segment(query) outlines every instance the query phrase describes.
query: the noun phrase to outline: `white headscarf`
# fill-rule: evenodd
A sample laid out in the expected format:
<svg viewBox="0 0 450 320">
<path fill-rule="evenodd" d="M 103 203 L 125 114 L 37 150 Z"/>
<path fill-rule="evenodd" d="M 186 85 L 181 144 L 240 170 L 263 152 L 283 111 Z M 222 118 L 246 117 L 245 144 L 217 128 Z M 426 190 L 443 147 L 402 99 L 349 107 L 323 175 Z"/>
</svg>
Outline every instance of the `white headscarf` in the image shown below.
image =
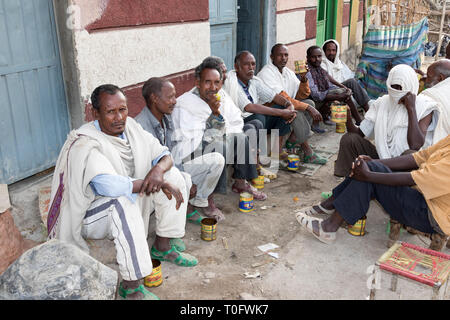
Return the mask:
<svg viewBox="0 0 450 320">
<path fill-rule="evenodd" d="M 339 57 L 340 55 L 340 46 L 337 41 L 333 39 L 329 39 L 323 44 L 322 49 L 323 53 L 321 67 L 327 71 L 334 79 L 340 83 L 346 80 L 354 77 L 354 72 L 351 71 L 346 64 L 341 61 Z M 333 42 L 336 46 L 337 50 L 336 55 L 334 62 L 330 62 L 325 55 L 325 45 L 330 42 Z"/>
<path fill-rule="evenodd" d="M 390 158 L 399 156 L 405 151 L 410 149 L 407 139 L 408 125 L 408 115 L 406 107 L 398 102 L 406 93 L 410 92 L 417 95 L 419 86 L 418 78 L 414 70 L 409 65 L 401 64 L 392 68 L 388 76 L 386 83 L 389 94 L 379 98 L 370 106 L 369 111 L 365 114 L 365 118 L 375 124 L 374 127 L 375 143 L 378 154 L 381 159 Z M 420 95 L 416 97 L 416 111 L 418 122 L 437 108 L 437 104 L 429 98 Z M 429 146 L 431 143 L 432 132 L 427 132 L 427 136 L 423 148 Z M 402 90 L 393 89 L 391 85 L 400 85 Z"/>
</svg>

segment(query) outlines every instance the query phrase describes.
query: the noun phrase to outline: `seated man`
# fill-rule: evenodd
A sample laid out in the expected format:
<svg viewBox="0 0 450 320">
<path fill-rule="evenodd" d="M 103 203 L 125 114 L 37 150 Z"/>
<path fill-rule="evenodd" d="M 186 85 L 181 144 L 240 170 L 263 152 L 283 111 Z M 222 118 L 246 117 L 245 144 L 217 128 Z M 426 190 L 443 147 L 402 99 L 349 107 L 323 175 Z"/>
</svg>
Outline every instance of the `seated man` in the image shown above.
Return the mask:
<svg viewBox="0 0 450 320">
<path fill-rule="evenodd" d="M 300 81 L 292 70 L 286 67 L 289 55 L 288 48 L 281 44 L 277 44 L 272 48 L 271 61 L 258 73 L 258 77 L 263 80 L 265 84 L 290 101 L 294 106 L 297 111 L 297 117 L 292 123 L 293 132 L 286 143 L 287 150 L 292 148 L 298 143 L 305 154 L 306 163 L 310 157 L 317 157 L 309 145 L 308 141 L 313 120 L 317 122 L 322 121 L 322 115 L 315 109 L 315 105 L 313 101 L 309 99 L 301 101 L 296 100 L 300 90 L 303 95 L 308 96 L 310 92 L 308 82 L 306 78 L 306 73 L 302 74 Z M 322 160 L 321 164 L 326 164 L 326 159 Z"/>
<path fill-rule="evenodd" d="M 275 129 L 279 129 L 279 156 L 280 160 L 287 160 L 288 154 L 282 151 L 284 137 L 289 137 L 291 130 L 290 125 L 295 119 L 297 115 L 291 102 L 266 85 L 259 77 L 254 76 L 256 65 L 256 61 L 253 55 L 247 51 L 242 51 L 237 54 L 235 58 L 235 69 L 228 72 L 226 81 L 224 84 L 224 89 L 231 97 L 234 103 L 241 111 L 245 123 L 255 119 L 260 120 L 263 124 L 265 129 L 270 130 Z M 276 104 L 271 107 L 263 105 L 272 103 Z"/>
<path fill-rule="evenodd" d="M 359 83 L 354 77 L 354 72 L 352 72 L 346 64 L 340 60 L 340 47 L 338 42 L 333 39 L 329 39 L 323 44 L 322 49 L 325 55 L 322 60 L 321 67 L 325 69 L 332 78 L 346 87 L 351 89 L 353 93 L 354 98 L 358 104 L 360 106 L 367 112 L 369 108 L 368 103 L 370 99 L 368 96 L 366 91 Z"/>
<path fill-rule="evenodd" d="M 450 235 L 450 134 L 433 146 L 415 153 L 389 159 L 373 160 L 367 156 L 359 156 L 353 164 L 351 174 L 333 190 L 332 196 L 319 205 L 303 209 L 296 213 L 296 217 L 299 223 L 322 242 L 330 244 L 336 239 L 336 233 L 342 222 L 346 221 L 349 225 L 353 225 L 367 214 L 371 200 L 376 199 L 392 219 L 419 231 L 433 235 L 437 233 L 440 237 L 445 238 Z M 332 214 L 327 219 L 313 218 L 310 213 L 325 214 Z"/>
<path fill-rule="evenodd" d="M 437 111 L 434 112 L 439 116 L 433 136 L 432 144 L 436 143 L 445 137 L 450 134 L 450 108 L 449 104 L 450 98 L 450 59 L 443 59 L 438 61 L 437 61 L 430 65 L 427 70 L 427 75 L 425 81 L 425 90 L 418 96 L 425 96 L 437 103 Z"/>
<path fill-rule="evenodd" d="M 195 69 L 195 87 L 190 91 L 185 93 L 178 98 L 172 117 L 174 122 L 175 130 L 173 137 L 177 143 L 176 147 L 173 152 L 176 159 L 183 159 L 184 162 L 206 153 L 213 151 L 219 152 L 226 157 L 226 163 L 234 166 L 234 177 L 235 181 L 232 187 L 234 193 L 248 192 L 253 194 L 255 200 L 265 200 L 267 195 L 259 191 L 247 182 L 257 177 L 256 160 L 256 150 L 252 151 L 249 139 L 242 131 L 244 123 L 241 117 L 239 109 L 227 99 L 222 99 L 219 92 L 222 87 L 222 70 L 217 62 L 211 59 L 206 59 Z M 226 193 L 227 185 L 226 168 L 225 168 L 217 186 L 218 191 Z"/>
<path fill-rule="evenodd" d="M 432 111 L 437 110 L 437 103 L 432 100 L 421 95 L 416 97 L 419 86 L 418 79 L 413 69 L 406 65 L 398 65 L 391 69 L 386 83 L 389 94 L 378 98 L 371 106 L 360 126 L 355 126 L 347 114 L 347 133 L 341 138 L 339 150 L 334 170 L 335 176 L 347 176 L 350 172 L 352 163 L 357 156 L 363 154 L 376 158 L 386 159 L 398 156 L 406 152 L 413 152 L 432 144 L 433 134 L 436 124 L 437 115 Z M 375 146 L 364 137 L 374 138 Z"/>
<path fill-rule="evenodd" d="M 351 113 L 358 126 L 361 122 L 361 118 L 351 98 L 354 94 L 352 90 L 348 88 L 344 85 L 338 82 L 332 77 L 321 67 L 322 59 L 322 50 L 317 46 L 310 46 L 307 51 L 307 60 L 309 71 L 307 75 L 311 91 L 311 98 L 316 102 L 316 107 L 321 113 L 325 124 L 333 125 L 329 118 L 330 114 L 330 106 L 332 102 L 337 101 L 345 103 L 350 107 Z"/>
<path fill-rule="evenodd" d="M 128 117 L 127 100 L 121 89 L 113 85 L 102 85 L 95 89 L 91 96 L 95 120 L 70 133 L 58 158 L 52 183 L 51 206 L 48 217 L 48 228 L 49 238 L 56 238 L 73 244 L 85 251 L 90 251 L 85 239 L 114 239 L 120 273 L 123 280 L 120 285 L 119 294 L 126 299 L 153 299 L 157 298 L 140 284 L 141 279 L 152 274 L 152 258 L 169 261 L 181 266 L 194 266 L 198 263 L 195 258 L 180 252 L 185 249 L 181 238 L 185 233 L 187 189 L 183 178 L 178 169 L 172 167 L 172 161 L 169 151 L 132 119 Z M 149 253 L 147 239 L 150 214 L 154 209 L 156 213 L 156 240 Z"/>
<path fill-rule="evenodd" d="M 219 153 L 216 152 L 203 155 L 191 161 L 182 164 L 179 158 L 175 163 L 178 169 L 182 172 L 191 191 L 192 198 L 188 201 L 187 216 L 188 221 L 200 225 L 203 218 L 197 209 L 204 208 L 202 212 L 206 216 L 215 218 L 219 221 L 224 219 L 222 212 L 215 206 L 213 198 L 213 192 L 218 182 L 225 163 L 223 156 Z M 163 146 L 167 146 L 170 152 L 173 150 L 175 143 L 172 138 L 174 127 L 171 115 L 176 103 L 176 91 L 174 86 L 170 81 L 159 78 L 150 78 L 143 86 L 142 93 L 147 105 L 134 119 L 147 131 L 157 138 Z"/>
</svg>

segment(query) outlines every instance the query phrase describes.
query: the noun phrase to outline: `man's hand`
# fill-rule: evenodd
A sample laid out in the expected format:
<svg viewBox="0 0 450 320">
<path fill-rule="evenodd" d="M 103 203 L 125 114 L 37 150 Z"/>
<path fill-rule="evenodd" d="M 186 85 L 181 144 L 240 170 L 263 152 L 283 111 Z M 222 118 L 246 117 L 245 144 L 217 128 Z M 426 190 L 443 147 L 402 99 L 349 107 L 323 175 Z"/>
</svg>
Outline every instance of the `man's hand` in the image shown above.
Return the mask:
<svg viewBox="0 0 450 320">
<path fill-rule="evenodd" d="M 359 155 L 356 159 L 357 162 L 359 160 L 365 162 L 370 162 L 375 160 L 370 157 L 371 156 L 365 155 Z"/>
<path fill-rule="evenodd" d="M 314 121 L 321 121 L 323 120 L 322 116 L 319 111 L 310 105 L 309 104 L 307 109 L 306 109 L 309 113 Z"/>
<path fill-rule="evenodd" d="M 208 99 L 208 104 L 210 108 L 212 111 L 213 115 L 218 116 L 220 115 L 220 113 L 219 109 L 221 104 L 220 102 L 214 94 L 212 97 Z"/>
<path fill-rule="evenodd" d="M 139 192 L 142 196 L 145 192 L 147 196 L 148 195 L 152 194 L 150 193 L 155 193 L 160 191 L 161 187 L 164 182 L 163 175 L 164 177 L 164 171 L 157 165 L 155 165 L 145 177 Z"/>
<path fill-rule="evenodd" d="M 178 210 L 184 201 L 183 197 L 179 189 L 175 186 L 167 182 L 164 182 L 161 187 L 163 189 L 162 190 L 169 200 L 173 199 L 172 198 L 172 196 L 174 196 L 176 200 L 176 209 Z"/>
<path fill-rule="evenodd" d="M 306 75 L 309 71 L 308 65 L 306 64 L 304 69 L 307 71 L 305 71 L 301 70 L 304 71 L 300 73 L 300 81 L 303 83 L 307 82 L 308 80 L 306 76 Z"/>
<path fill-rule="evenodd" d="M 414 108 L 415 108 L 416 95 L 410 92 L 409 92 L 399 100 L 399 104 L 403 104 L 407 109 Z"/>
<path fill-rule="evenodd" d="M 296 118 L 297 114 L 298 113 L 294 110 L 284 109 L 280 109 L 281 113 L 282 113 L 280 117 L 286 121 L 289 124 Z"/>
<path fill-rule="evenodd" d="M 189 199 L 193 199 L 196 196 L 197 192 L 197 186 L 196 184 L 192 184 L 190 191 Z"/>
<path fill-rule="evenodd" d="M 371 171 L 366 162 L 357 158 L 352 164 L 352 170 L 349 176 L 350 177 L 356 180 L 361 181 L 369 181 Z"/>
</svg>

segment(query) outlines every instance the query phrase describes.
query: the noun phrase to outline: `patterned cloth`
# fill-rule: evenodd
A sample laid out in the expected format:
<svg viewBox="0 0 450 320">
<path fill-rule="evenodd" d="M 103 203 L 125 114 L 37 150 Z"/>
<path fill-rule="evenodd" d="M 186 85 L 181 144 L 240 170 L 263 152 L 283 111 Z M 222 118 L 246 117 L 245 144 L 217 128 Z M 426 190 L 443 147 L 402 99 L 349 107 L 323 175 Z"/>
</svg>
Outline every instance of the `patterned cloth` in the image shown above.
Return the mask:
<svg viewBox="0 0 450 320">
<path fill-rule="evenodd" d="M 356 71 L 355 76 L 361 83 L 371 98 L 375 99 L 387 93 L 387 89 L 385 83 L 389 72 L 392 67 L 399 64 L 406 64 L 414 68 L 419 68 L 421 63 L 419 55 L 424 49 L 428 31 L 428 20 L 425 18 L 417 23 L 408 25 L 394 26 L 370 26 L 363 40 L 363 51 L 361 59 Z"/>
</svg>

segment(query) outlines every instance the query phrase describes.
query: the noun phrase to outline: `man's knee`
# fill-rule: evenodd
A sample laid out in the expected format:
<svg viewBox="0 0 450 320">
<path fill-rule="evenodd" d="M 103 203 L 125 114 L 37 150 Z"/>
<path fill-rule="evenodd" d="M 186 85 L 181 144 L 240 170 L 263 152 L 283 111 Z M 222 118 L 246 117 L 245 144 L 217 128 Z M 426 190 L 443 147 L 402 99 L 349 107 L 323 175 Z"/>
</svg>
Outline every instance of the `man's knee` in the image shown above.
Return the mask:
<svg viewBox="0 0 450 320">
<path fill-rule="evenodd" d="M 305 100 L 301 100 L 301 102 L 305 103 L 315 108 L 316 108 L 316 106 L 315 102 L 311 99 L 303 99 Z"/>
<path fill-rule="evenodd" d="M 222 171 L 223 168 L 225 164 L 225 159 L 221 154 L 217 152 L 212 152 L 214 153 L 205 154 L 204 157 L 205 164 L 210 168 L 211 168 L 214 170 L 218 170 Z"/>
<path fill-rule="evenodd" d="M 391 173 L 392 172 L 387 166 L 383 164 L 378 161 L 372 161 L 367 163 L 370 170 L 373 172 Z"/>
<path fill-rule="evenodd" d="M 360 144 L 361 138 L 362 138 L 359 134 L 350 132 L 348 132 L 342 136 L 340 142 L 340 148 L 349 148 L 354 146 Z"/>
</svg>

